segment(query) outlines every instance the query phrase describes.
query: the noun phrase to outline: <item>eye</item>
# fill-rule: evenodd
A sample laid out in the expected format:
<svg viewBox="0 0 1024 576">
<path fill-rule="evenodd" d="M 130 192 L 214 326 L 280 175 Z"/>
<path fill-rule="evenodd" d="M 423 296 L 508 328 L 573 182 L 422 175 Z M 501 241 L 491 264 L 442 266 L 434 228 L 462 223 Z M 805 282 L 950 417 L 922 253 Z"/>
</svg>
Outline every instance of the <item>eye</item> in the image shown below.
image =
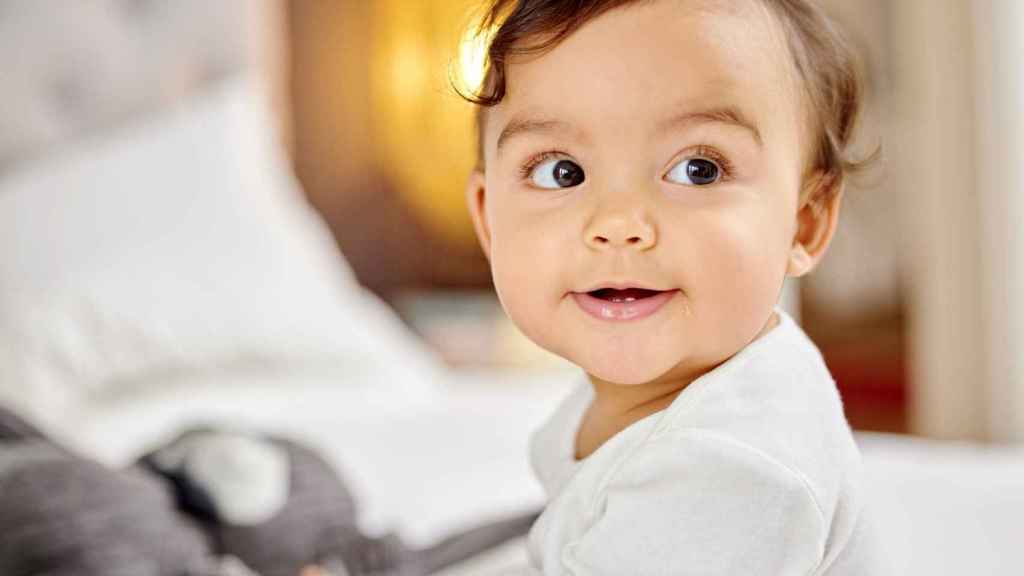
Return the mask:
<svg viewBox="0 0 1024 576">
<path fill-rule="evenodd" d="M 568 188 L 578 186 L 585 181 L 585 175 L 583 169 L 574 162 L 563 159 L 550 159 L 540 163 L 531 170 L 529 176 L 532 183 L 538 187 L 548 189 Z"/>
<path fill-rule="evenodd" d="M 675 165 L 666 177 L 670 181 L 690 186 L 706 186 L 714 183 L 720 180 L 722 171 L 717 163 L 711 160 L 697 157 L 684 160 Z"/>
</svg>

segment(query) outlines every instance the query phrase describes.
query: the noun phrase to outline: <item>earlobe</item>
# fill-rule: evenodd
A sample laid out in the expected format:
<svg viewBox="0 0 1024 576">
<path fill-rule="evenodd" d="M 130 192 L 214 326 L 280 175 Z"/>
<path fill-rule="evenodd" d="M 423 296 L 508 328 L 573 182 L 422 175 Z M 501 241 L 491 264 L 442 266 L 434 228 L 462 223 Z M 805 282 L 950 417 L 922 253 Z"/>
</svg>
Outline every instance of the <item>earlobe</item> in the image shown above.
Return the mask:
<svg viewBox="0 0 1024 576">
<path fill-rule="evenodd" d="M 470 175 L 467 182 L 466 191 L 467 204 L 478 240 L 486 258 L 490 259 L 490 232 L 486 217 L 486 181 L 484 173 L 479 170 L 474 170 Z"/>
<path fill-rule="evenodd" d="M 787 268 L 787 277 L 801 277 L 812 271 L 824 256 L 836 231 L 843 192 L 842 184 L 837 182 L 833 177 L 818 175 L 813 181 L 813 188 L 806 194 L 797 216 L 797 229 L 790 252 Z"/>
</svg>

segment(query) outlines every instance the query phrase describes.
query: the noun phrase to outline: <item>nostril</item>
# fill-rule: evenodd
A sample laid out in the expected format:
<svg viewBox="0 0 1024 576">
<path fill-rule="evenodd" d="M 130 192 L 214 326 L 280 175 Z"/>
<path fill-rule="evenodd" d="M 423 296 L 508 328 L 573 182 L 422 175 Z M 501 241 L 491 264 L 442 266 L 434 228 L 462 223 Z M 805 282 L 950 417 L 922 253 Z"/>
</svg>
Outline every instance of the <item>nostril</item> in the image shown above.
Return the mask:
<svg viewBox="0 0 1024 576">
<path fill-rule="evenodd" d="M 610 241 L 606 238 L 601 236 L 594 236 L 594 241 L 599 244 L 605 244 L 609 242 Z"/>
<path fill-rule="evenodd" d="M 626 241 L 630 244 L 636 244 L 641 242 L 642 240 L 639 236 L 635 236 L 630 238 Z"/>
</svg>

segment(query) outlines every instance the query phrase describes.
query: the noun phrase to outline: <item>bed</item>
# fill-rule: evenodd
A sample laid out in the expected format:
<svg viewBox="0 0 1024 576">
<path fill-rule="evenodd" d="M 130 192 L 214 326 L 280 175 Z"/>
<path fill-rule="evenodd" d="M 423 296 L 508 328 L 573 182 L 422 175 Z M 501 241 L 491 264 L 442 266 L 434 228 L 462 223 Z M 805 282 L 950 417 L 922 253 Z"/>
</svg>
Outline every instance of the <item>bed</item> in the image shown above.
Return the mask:
<svg viewBox="0 0 1024 576">
<path fill-rule="evenodd" d="M 0 400 L 77 450 L 112 466 L 122 466 L 191 423 L 214 423 L 288 435 L 319 449 L 349 482 L 362 507 L 361 526 L 370 533 L 396 530 L 412 544 L 428 544 L 457 529 L 543 505 L 543 494 L 525 458 L 528 436 L 566 393 L 576 374 L 571 370 L 449 369 L 400 322 L 390 308 L 358 285 L 322 221 L 306 203 L 280 143 L 280 91 L 268 78 L 264 32 L 280 26 L 277 2 L 219 2 L 212 16 L 209 2 L 107 1 L 56 6 L 53 2 L 13 2 L 0 7 L 0 58 L 8 71 L 0 114 Z M 859 433 L 878 520 L 898 575 L 1024 574 L 1024 450 Z M 444 571 L 445 575 L 528 574 L 523 538 Z M 188 37 L 185 54 L 172 48 Z"/>
</svg>

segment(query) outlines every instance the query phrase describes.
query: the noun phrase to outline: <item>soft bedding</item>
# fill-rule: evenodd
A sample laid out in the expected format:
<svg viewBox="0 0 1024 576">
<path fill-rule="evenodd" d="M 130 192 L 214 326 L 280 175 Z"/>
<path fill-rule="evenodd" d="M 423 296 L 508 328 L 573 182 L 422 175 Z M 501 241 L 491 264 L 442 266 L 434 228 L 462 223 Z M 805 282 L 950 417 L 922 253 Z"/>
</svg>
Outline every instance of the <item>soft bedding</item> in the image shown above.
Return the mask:
<svg viewBox="0 0 1024 576">
<path fill-rule="evenodd" d="M 362 509 L 361 527 L 370 534 L 394 530 L 412 545 L 429 545 L 441 536 L 490 520 L 531 510 L 543 502 L 543 491 L 534 478 L 526 456 L 529 434 L 557 404 L 572 378 L 563 371 L 537 372 L 472 371 L 451 373 L 432 400 L 412 405 L 390 402 L 381 394 L 371 398 L 360 394 L 358 386 L 331 386 L 329 382 L 291 377 L 287 389 L 274 380 L 284 376 L 255 375 L 194 380 L 188 384 L 188 395 L 171 388 L 95 404 L 80 422 L 77 446 L 111 465 L 124 465 L 191 423 L 214 423 L 280 434 L 301 441 L 319 451 L 344 475 Z M 363 376 L 372 383 L 373 373 Z"/>
<path fill-rule="evenodd" d="M 82 419 L 77 446 L 84 454 L 103 455 L 107 462 L 131 462 L 143 447 L 160 445 L 179 430 L 193 424 L 270 431 L 302 441 L 324 455 L 344 477 L 361 508 L 360 527 L 370 535 L 396 532 L 413 546 L 432 546 L 441 538 L 483 524 L 536 510 L 543 498 L 525 460 L 525 445 L 530 431 L 559 397 L 563 375 L 510 377 L 454 375 L 449 387 L 432 402 L 411 407 L 356 397 L 342 387 L 332 387 L 322 382 L 303 383 L 293 389 L 294 396 L 281 395 L 281 386 L 262 386 L 258 378 L 190 382 L 188 395 L 174 389 L 125 397 L 101 405 L 94 403 L 90 414 Z M 470 561 L 468 571 L 453 567 L 451 574 L 489 574 L 492 568 L 523 566 L 523 552 L 515 543 Z M 1 457 L 8 446 L 0 446 Z"/>
<path fill-rule="evenodd" d="M 68 444 L 76 443 L 78 420 L 86 417 L 91 405 L 157 388 L 177 388 L 200 376 L 264 375 L 263 384 L 280 387 L 287 398 L 292 381 L 321 381 L 335 386 L 364 385 L 367 396 L 387 392 L 391 403 L 413 403 L 431 395 L 440 366 L 385 305 L 357 284 L 323 222 L 306 202 L 276 139 L 262 86 L 254 77 L 234 77 L 168 112 L 60 149 L 58 153 L 30 161 L 0 175 L 0 401 Z"/>
<path fill-rule="evenodd" d="M 158 445 L 182 428 L 198 423 L 271 432 L 295 439 L 319 451 L 343 476 L 360 508 L 360 528 L 369 535 L 394 532 L 412 546 L 429 547 L 445 536 L 489 522 L 524 514 L 541 507 L 544 498 L 525 457 L 528 436 L 565 393 L 572 376 L 563 372 L 476 372 L 453 372 L 432 401 L 411 406 L 355 396 L 349 388 L 318 382 L 292 382 L 291 394 L 282 394 L 282 388 L 255 376 L 191 381 L 186 395 L 172 388 L 92 404 L 92 412 L 82 419 L 77 448 L 90 454 L 102 455 L 106 462 L 128 464 L 147 446 Z M 525 547 L 517 540 L 443 571 L 448 576 L 526 573 Z"/>
<path fill-rule="evenodd" d="M 189 430 L 127 468 L 106 467 L 64 449 L 0 406 L 0 534 L 0 573 L 10 576 L 48 575 L 101 576 L 240 576 L 252 571 L 259 576 L 297 576 L 306 567 L 318 565 L 334 576 L 427 576 L 525 533 L 536 517 L 537 509 L 456 531 L 427 546 L 411 546 L 393 532 L 371 537 L 357 528 L 360 504 L 353 498 L 344 477 L 318 454 L 301 443 L 272 435 L 243 433 L 217 424 Z"/>
</svg>

